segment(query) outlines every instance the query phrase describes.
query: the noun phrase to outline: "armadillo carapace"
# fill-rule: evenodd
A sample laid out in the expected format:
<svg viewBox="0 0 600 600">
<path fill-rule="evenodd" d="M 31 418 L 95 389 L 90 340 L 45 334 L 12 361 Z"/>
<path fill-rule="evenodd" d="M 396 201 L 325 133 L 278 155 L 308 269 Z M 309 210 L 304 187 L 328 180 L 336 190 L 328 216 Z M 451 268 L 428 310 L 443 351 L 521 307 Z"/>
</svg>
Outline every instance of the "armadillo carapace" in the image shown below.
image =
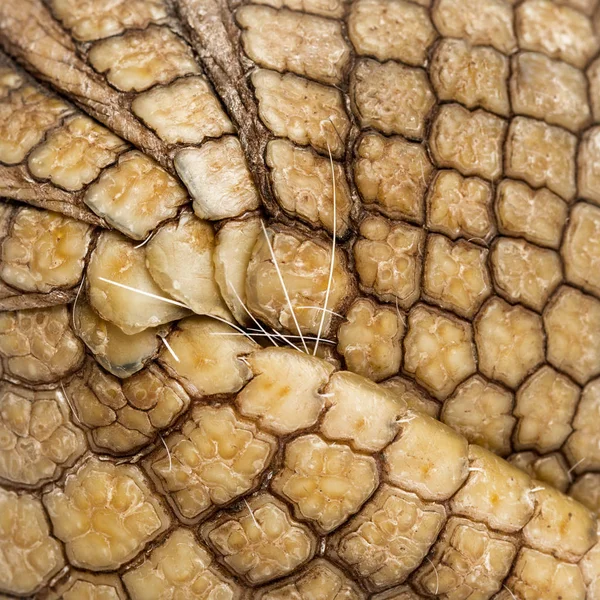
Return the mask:
<svg viewBox="0 0 600 600">
<path fill-rule="evenodd" d="M 600 11 L 599 0 L 160 0 L 0 0 L 0 252 L 0 596 L 70 600 L 423 600 L 600 600 L 600 560 L 596 519 L 600 506 Z"/>
</svg>

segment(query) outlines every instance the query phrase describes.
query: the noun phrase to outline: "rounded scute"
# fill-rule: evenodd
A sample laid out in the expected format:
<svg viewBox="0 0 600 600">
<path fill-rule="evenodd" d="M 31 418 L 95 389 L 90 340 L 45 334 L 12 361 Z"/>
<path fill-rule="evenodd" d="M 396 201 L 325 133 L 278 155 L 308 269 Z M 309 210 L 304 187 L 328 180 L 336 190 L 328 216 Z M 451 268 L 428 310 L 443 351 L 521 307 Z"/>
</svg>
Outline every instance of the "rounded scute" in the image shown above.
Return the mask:
<svg viewBox="0 0 600 600">
<path fill-rule="evenodd" d="M 169 515 L 151 491 L 140 469 L 132 465 L 117 465 L 92 458 L 67 477 L 64 489 L 57 488 L 45 494 L 43 501 L 52 523 L 54 534 L 65 543 L 66 554 L 72 565 L 94 571 L 113 570 L 137 555 L 148 543 L 169 527 L 170 521 Z"/>
<path fill-rule="evenodd" d="M 92 360 L 88 360 L 81 371 L 74 376 L 62 389 L 63 393 L 71 407 L 78 424 L 87 429 L 91 445 L 98 451 L 115 455 L 130 454 L 141 449 L 152 441 L 162 429 L 169 427 L 188 407 L 190 399 L 182 387 L 154 363 L 148 367 L 123 380 L 118 379 L 107 373 Z"/>
<path fill-rule="evenodd" d="M 334 367 L 321 359 L 286 348 L 268 348 L 254 352 L 248 357 L 247 362 L 254 377 L 236 397 L 236 404 L 242 415 L 258 420 L 262 427 L 279 435 L 290 434 L 313 426 L 317 421 L 325 405 L 326 395 L 320 392 L 328 381 Z"/>
<path fill-rule="evenodd" d="M 129 377 L 143 368 L 152 358 L 156 356 L 160 347 L 160 335 L 166 333 L 166 328 L 149 328 L 137 333 L 129 335 L 125 333 L 116 325 L 104 319 L 83 299 L 79 299 L 73 307 L 73 325 L 74 331 L 92 353 L 100 365 L 112 374 L 121 378 Z"/>
<path fill-rule="evenodd" d="M 315 336 L 319 333 L 325 335 L 330 331 L 335 314 L 342 310 L 354 297 L 355 285 L 345 253 L 337 247 L 334 255 L 332 245 L 315 236 L 310 236 L 299 230 L 288 229 L 263 229 L 257 240 L 247 269 L 245 293 L 248 310 L 256 317 L 277 330 L 284 329 L 301 338 L 294 338 L 294 344 L 302 346 L 302 335 Z M 322 319 L 323 309 L 326 313 Z"/>
<path fill-rule="evenodd" d="M 547 358 L 552 365 L 568 374 L 580 384 L 584 384 L 592 378 L 600 373 L 600 338 L 597 334 L 600 329 L 600 300 L 571 287 L 563 286 L 558 291 L 546 307 L 544 313 L 544 322 L 547 338 Z"/>
<path fill-rule="evenodd" d="M 40 501 L 30 494 L 19 495 L 0 488 L 0 555 L 2 559 L 2 569 L 0 573 L 0 592 L 29 597 L 42 586 L 65 565 L 62 548 L 59 542 L 52 536 Z"/>
<path fill-rule="evenodd" d="M 156 327 L 183 317 L 190 313 L 185 305 L 172 299 L 154 280 L 146 264 L 145 250 L 115 231 L 101 233 L 91 257 L 86 272 L 86 280 L 87 296 L 89 303 L 99 316 L 117 326 L 126 334 L 135 334 L 151 327 Z"/>
<path fill-rule="evenodd" d="M 183 522 L 196 522 L 213 509 L 230 503 L 255 488 L 270 464 L 277 448 L 277 442 L 274 437 L 261 431 L 256 425 L 237 416 L 230 406 L 196 406 L 191 412 L 191 418 L 184 422 L 181 434 L 175 433 L 166 438 L 163 445 L 144 462 L 146 470 Z"/>
<path fill-rule="evenodd" d="M 46 391 L 33 391 L 19 386 L 3 383 L 0 387 L 0 479 L 19 486 L 38 486 L 48 481 L 55 480 L 85 452 L 87 447 L 84 434 L 77 426 L 77 416 L 73 415 L 63 394 L 56 390 Z"/>
<path fill-rule="evenodd" d="M 57 595 L 64 600 L 126 600 L 127 597 L 122 583 L 118 575 L 112 574 L 95 574 L 88 572 L 71 570 L 67 579 L 61 582 L 54 588 Z"/>
<path fill-rule="evenodd" d="M 56 306 L 48 308 L 0 313 L 0 359 L 7 375 L 26 384 L 48 384 L 57 382 L 79 368 L 82 364 L 84 357 L 84 346 L 71 329 L 70 316 L 66 306 Z"/>
<path fill-rule="evenodd" d="M 205 317 L 190 317 L 180 321 L 177 326 L 165 340 L 165 344 L 159 356 L 159 361 L 173 378 L 179 381 L 192 397 L 208 396 L 218 394 L 231 394 L 241 389 L 251 376 L 251 371 L 243 357 L 259 347 L 250 337 L 246 337 L 238 331 L 225 323 Z"/>
<path fill-rule="evenodd" d="M 27 207 L 21 208 L 13 218 L 8 231 L 2 242 L 0 270 L 0 278 L 7 284 L 24 292 L 37 292 L 46 293 L 59 289 L 71 288 L 79 283 L 83 273 L 85 260 L 92 237 L 92 228 L 86 224 L 59 214 Z"/>
<path fill-rule="evenodd" d="M 346 312 L 346 321 L 338 329 L 338 351 L 344 358 L 346 365 L 350 371 L 364 376 L 374 381 L 380 381 L 397 373 L 400 368 L 402 353 L 401 339 L 404 333 L 404 323 L 394 309 L 374 302 L 365 298 L 358 298 Z"/>
<path fill-rule="evenodd" d="M 201 537 L 216 551 L 216 558 L 235 575 L 251 585 L 263 584 L 275 579 L 292 573 L 307 562 L 315 555 L 317 539 L 309 528 L 297 522 L 291 515 L 287 506 L 268 494 L 255 496 L 245 503 L 240 511 L 219 514 L 212 520 L 201 527 Z"/>
<path fill-rule="evenodd" d="M 495 296 L 486 303 L 478 315 L 475 325 L 475 339 L 479 356 L 479 366 L 485 376 L 499 381 L 511 388 L 517 387 L 528 373 L 544 361 L 544 333 L 541 316 L 518 305 L 511 305 Z"/>
<path fill-rule="evenodd" d="M 309 434 L 295 439 L 287 445 L 283 467 L 273 480 L 272 487 L 275 492 L 293 504 L 295 517 L 311 523 L 322 533 L 328 533 L 346 521 L 352 514 L 356 513 L 378 486 L 379 478 L 376 461 L 372 457 L 360 455 L 344 444 L 326 442 L 316 434 Z"/>
<path fill-rule="evenodd" d="M 127 571 L 123 576 L 125 586 L 134 600 L 141 600 L 147 597 L 148 581 L 152 582 L 154 596 L 160 598 L 174 598 L 195 597 L 219 600 L 219 599 L 238 600 L 242 598 L 242 589 L 230 578 L 224 577 L 215 566 L 215 562 L 204 545 L 200 544 L 190 530 L 180 528 L 174 530 L 167 539 L 155 548 L 145 560 Z"/>
</svg>

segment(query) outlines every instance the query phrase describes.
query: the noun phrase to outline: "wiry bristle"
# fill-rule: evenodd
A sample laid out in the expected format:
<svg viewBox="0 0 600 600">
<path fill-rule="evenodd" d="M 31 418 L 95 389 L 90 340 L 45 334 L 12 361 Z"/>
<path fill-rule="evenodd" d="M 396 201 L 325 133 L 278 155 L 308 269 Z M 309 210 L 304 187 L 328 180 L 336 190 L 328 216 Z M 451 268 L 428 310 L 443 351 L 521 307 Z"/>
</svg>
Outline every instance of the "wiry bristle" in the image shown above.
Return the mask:
<svg viewBox="0 0 600 600">
<path fill-rule="evenodd" d="M 305 341 L 293 306 L 277 260 L 275 256 L 271 242 L 263 221 L 261 221 L 261 225 L 266 242 L 268 246 L 272 261 L 277 273 L 280 284 L 283 291 L 295 326 L 303 345 L 304 351 L 308 353 L 308 348 Z"/>
<path fill-rule="evenodd" d="M 439 592 L 439 574 L 437 568 L 434 563 L 433 563 L 429 557 L 426 557 L 426 559 L 433 569 L 435 574 L 436 581 L 434 594 L 437 596 Z"/>
<path fill-rule="evenodd" d="M 332 187 L 333 193 L 332 201 L 333 207 L 332 211 L 333 213 L 332 240 L 331 261 L 324 302 L 316 340 L 313 352 L 314 357 L 317 355 L 319 343 L 325 320 L 325 317 L 331 290 L 334 268 L 336 252 L 337 220 L 336 184 L 334 167 L 333 164 L 333 159 L 329 145 L 327 143 L 327 148 L 331 166 Z"/>
<path fill-rule="evenodd" d="M 99 280 L 109 284 L 126 290 L 132 292 L 173 305 L 179 306 L 183 308 L 189 308 L 184 304 L 169 298 L 141 290 L 137 288 L 120 283 L 103 277 L 98 277 Z"/>
<path fill-rule="evenodd" d="M 161 441 L 165 448 L 169 461 L 169 472 L 173 471 L 172 470 L 172 458 L 170 450 L 167 445 L 163 437 L 159 436 Z"/>
<path fill-rule="evenodd" d="M 161 340 L 169 352 L 177 362 L 181 362 L 179 358 L 174 351 L 165 337 L 161 336 Z"/>
<path fill-rule="evenodd" d="M 245 312 L 250 318 L 258 327 L 258 331 L 264 333 L 266 337 L 270 340 L 273 345 L 278 346 L 278 345 L 273 335 L 267 332 L 267 331 L 257 319 L 253 315 L 249 310 L 246 305 L 242 300 L 239 294 L 233 285 L 229 281 L 229 288 L 234 294 L 236 299 Z"/>
<path fill-rule="evenodd" d="M 81 423 L 77 414 L 77 413 L 72 405 L 68 395 L 65 390 L 64 385 L 61 380 L 60 384 L 63 398 L 64 398 L 68 405 L 75 420 L 79 423 Z"/>
</svg>

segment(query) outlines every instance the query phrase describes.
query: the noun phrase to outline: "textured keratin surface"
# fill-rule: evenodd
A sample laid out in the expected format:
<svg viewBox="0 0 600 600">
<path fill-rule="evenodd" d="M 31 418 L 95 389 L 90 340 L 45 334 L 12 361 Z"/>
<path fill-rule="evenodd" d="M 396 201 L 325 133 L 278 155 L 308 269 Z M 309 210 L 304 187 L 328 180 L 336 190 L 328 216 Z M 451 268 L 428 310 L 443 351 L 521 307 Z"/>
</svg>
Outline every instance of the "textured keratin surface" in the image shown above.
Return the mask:
<svg viewBox="0 0 600 600">
<path fill-rule="evenodd" d="M 600 493 L 600 5 L 596 0 L 22 0 L 0 2 L 0 552 L 0 596 L 107 600 L 424 600 L 600 600 L 600 549 L 596 537 Z"/>
</svg>

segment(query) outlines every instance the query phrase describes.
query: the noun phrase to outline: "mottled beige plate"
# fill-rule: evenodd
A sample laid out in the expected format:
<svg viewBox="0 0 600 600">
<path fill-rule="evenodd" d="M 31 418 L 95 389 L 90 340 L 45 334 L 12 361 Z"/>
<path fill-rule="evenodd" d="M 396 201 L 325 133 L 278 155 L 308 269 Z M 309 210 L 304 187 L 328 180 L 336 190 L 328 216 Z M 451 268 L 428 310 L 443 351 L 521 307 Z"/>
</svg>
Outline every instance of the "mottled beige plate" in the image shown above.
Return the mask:
<svg viewBox="0 0 600 600">
<path fill-rule="evenodd" d="M 0 411 L 0 595 L 45 599 L 132 600 L 600 600 L 600 560 L 596 515 L 600 506 L 600 4 L 596 0 L 22 0 L 0 2 Z"/>
</svg>

